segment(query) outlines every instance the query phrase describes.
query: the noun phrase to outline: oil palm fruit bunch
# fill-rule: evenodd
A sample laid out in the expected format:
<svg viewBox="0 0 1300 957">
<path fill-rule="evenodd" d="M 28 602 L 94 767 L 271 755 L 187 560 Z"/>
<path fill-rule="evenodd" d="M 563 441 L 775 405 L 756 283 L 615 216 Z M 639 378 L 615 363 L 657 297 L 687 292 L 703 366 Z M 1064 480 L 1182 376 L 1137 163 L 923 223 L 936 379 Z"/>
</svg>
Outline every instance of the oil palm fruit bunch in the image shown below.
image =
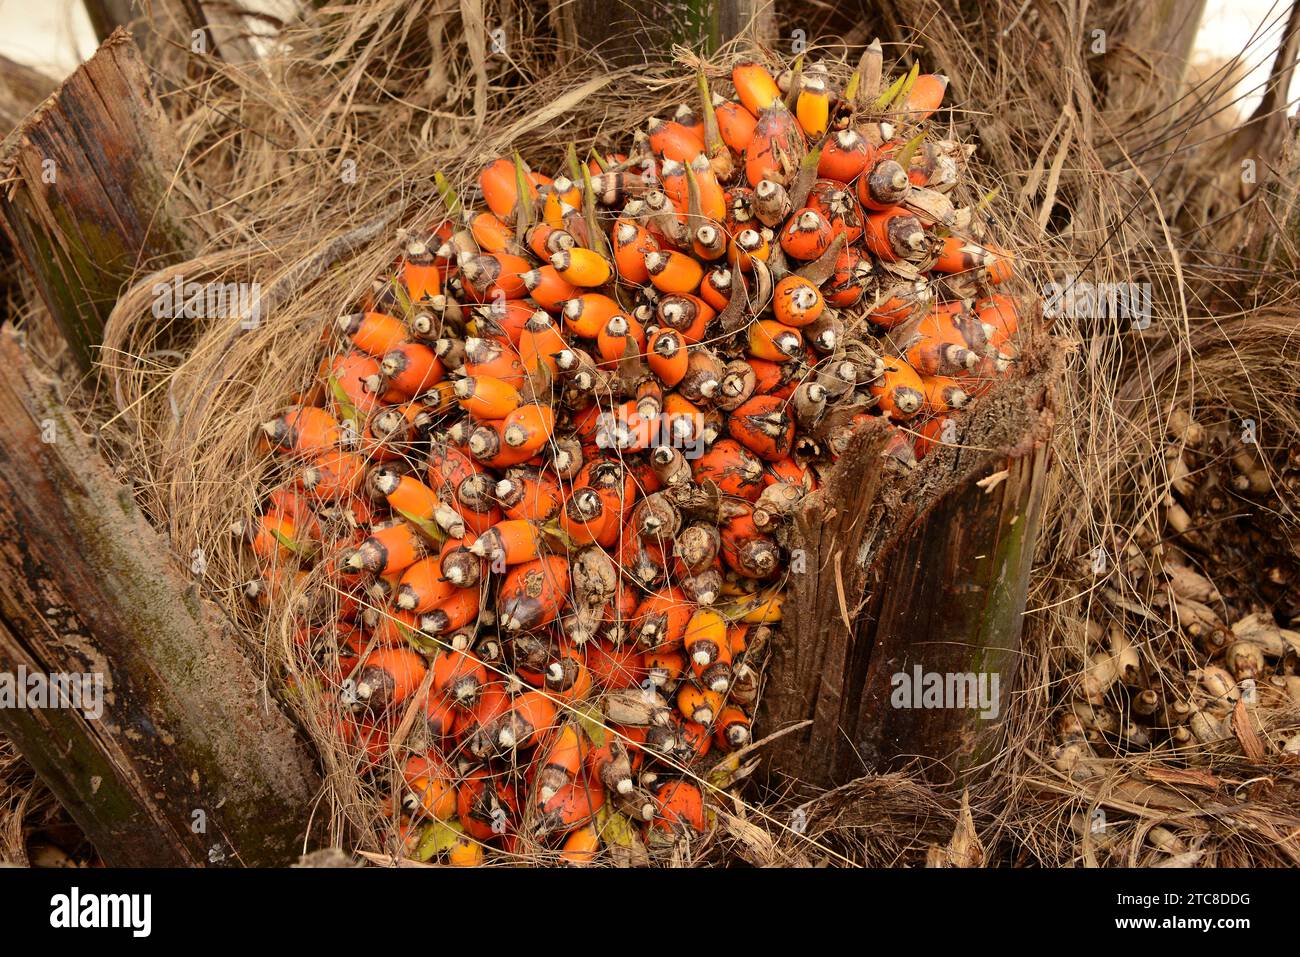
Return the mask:
<svg viewBox="0 0 1300 957">
<path fill-rule="evenodd" d="M 535 172 L 516 154 L 483 165 L 471 209 L 438 177 L 448 217 L 431 232 L 403 236 L 401 255 L 358 307 L 329 327 L 316 384 L 261 431 L 278 483 L 255 518 L 239 524 L 263 570 L 250 595 L 295 594 L 299 643 L 320 669 L 319 693 L 337 709 L 339 734 L 390 795 L 402 855 L 472 864 L 498 853 L 637 863 L 705 838 L 717 755 L 749 745 L 765 644 L 781 617 L 792 518 L 856 423 L 874 415 L 914 428 L 897 432 L 892 461 L 915 463 L 911 434 L 934 433 L 1011 362 L 1017 305 L 995 289 L 1013 273 L 1010 257 L 980 236 L 973 210 L 957 210 L 944 194 L 959 181 L 967 151 L 927 136 L 925 123 L 944 95 L 943 78 L 909 73 L 881 92 L 876 44 L 842 89 L 824 64 L 775 76 L 756 62 L 735 67 L 728 98 L 698 77 L 698 102 L 635 133 L 627 153 L 578 158 L 572 146 L 556 176 Z M 899 348 L 882 349 L 879 333 L 907 328 Z"/>
</svg>

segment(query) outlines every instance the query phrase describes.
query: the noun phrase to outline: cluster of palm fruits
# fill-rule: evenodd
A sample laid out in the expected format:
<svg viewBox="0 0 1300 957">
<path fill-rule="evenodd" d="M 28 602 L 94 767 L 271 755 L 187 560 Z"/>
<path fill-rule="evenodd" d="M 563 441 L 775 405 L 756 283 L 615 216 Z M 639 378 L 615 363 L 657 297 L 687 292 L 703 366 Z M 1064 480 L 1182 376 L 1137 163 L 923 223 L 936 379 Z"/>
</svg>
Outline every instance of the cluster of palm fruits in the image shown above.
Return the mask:
<svg viewBox="0 0 1300 957">
<path fill-rule="evenodd" d="M 976 212 L 948 201 L 968 153 L 952 142 L 927 140 L 923 124 L 941 102 L 946 81 L 912 71 L 881 92 L 877 45 L 840 90 L 828 65 L 811 64 L 775 77 L 756 63 L 732 71 L 736 100 L 716 96 L 701 75 L 699 108 L 651 120 L 628 154 L 595 155 L 584 165 L 571 147 L 563 174 L 534 173 L 518 156 L 488 161 L 477 179 L 484 210 L 470 212 L 439 175 L 448 218 L 430 232 L 404 236 L 402 253 L 359 308 L 328 328 L 317 382 L 260 435 L 276 484 L 243 532 L 263 567 L 251 596 L 297 601 L 300 644 L 320 669 L 320 690 L 338 709 L 338 733 L 389 795 L 403 856 L 476 864 L 488 854 L 638 862 L 707 835 L 710 756 L 747 746 L 769 630 L 780 621 L 793 515 L 860 422 L 881 414 L 898 428 L 886 462 L 913 464 L 958 410 L 1007 367 L 1017 315 L 1012 299 L 988 292 L 1013 272 L 1007 253 L 977 238 Z M 872 336 L 907 332 L 892 351 Z M 325 603 L 301 597 L 325 587 Z"/>
</svg>

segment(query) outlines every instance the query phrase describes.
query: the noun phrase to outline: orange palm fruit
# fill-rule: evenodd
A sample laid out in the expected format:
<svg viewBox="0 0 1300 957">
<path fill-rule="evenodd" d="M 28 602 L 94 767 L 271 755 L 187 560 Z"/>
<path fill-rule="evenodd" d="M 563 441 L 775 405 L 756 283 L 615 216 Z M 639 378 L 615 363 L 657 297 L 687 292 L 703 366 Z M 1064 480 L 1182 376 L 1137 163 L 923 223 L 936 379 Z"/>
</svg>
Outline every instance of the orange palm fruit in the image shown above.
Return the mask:
<svg viewBox="0 0 1300 957">
<path fill-rule="evenodd" d="M 725 144 L 737 155 L 743 154 L 753 139 L 757 123 L 757 117 L 742 105 L 738 103 L 719 99 L 714 106 L 720 134 Z"/>
<path fill-rule="evenodd" d="M 537 454 L 529 449 L 512 447 L 505 442 L 504 433 L 505 419 L 499 420 L 483 420 L 471 431 L 465 447 L 476 461 L 492 468 L 505 468 L 523 463 Z"/>
<path fill-rule="evenodd" d="M 297 481 L 300 488 L 317 500 L 333 501 L 355 495 L 364 480 L 367 465 L 365 459 L 356 453 L 340 449 L 330 449 L 316 454 L 298 474 Z"/>
<path fill-rule="evenodd" d="M 911 318 L 917 310 L 929 302 L 931 297 L 930 287 L 923 280 L 913 283 L 905 283 L 896 285 L 886 290 L 882 301 L 876 304 L 869 316 L 873 322 L 887 329 L 894 328 Z"/>
<path fill-rule="evenodd" d="M 672 250 L 659 250 L 644 254 L 644 261 L 651 283 L 659 290 L 666 293 L 694 293 L 703 278 L 703 267 L 691 256 Z"/>
<path fill-rule="evenodd" d="M 488 684 L 489 676 L 486 666 L 473 652 L 462 650 L 444 650 L 439 652 L 432 664 L 433 677 L 432 686 L 436 698 L 443 700 L 460 709 L 467 710 L 475 707 L 482 691 Z"/>
<path fill-rule="evenodd" d="M 817 210 L 832 225 L 832 237 L 843 235 L 846 243 L 845 248 L 851 248 L 851 244 L 862 236 L 862 211 L 856 197 L 848 190 L 829 180 L 818 180 L 814 185 L 806 201 L 806 207 Z"/>
<path fill-rule="evenodd" d="M 455 709 L 439 696 L 427 695 L 425 701 L 423 712 L 417 718 L 416 733 L 423 735 L 425 740 L 432 742 L 449 738 L 454 734 L 457 717 Z"/>
<path fill-rule="evenodd" d="M 511 300 L 495 299 L 490 302 L 476 306 L 473 310 L 474 325 L 477 334 L 481 337 L 505 338 L 518 347 L 525 325 L 536 309 L 525 300 Z"/>
<path fill-rule="evenodd" d="M 543 804 L 563 788 L 573 783 L 579 776 L 586 762 L 591 745 L 580 725 L 575 721 L 568 721 L 554 730 L 539 750 L 534 779 L 537 790 L 538 803 Z"/>
<path fill-rule="evenodd" d="M 402 283 L 406 288 L 409 299 L 414 304 L 428 303 L 438 297 L 442 291 L 442 269 L 435 264 L 433 255 L 423 241 L 416 240 L 407 246 L 407 253 L 402 265 L 401 273 Z"/>
<path fill-rule="evenodd" d="M 549 695 L 543 692 L 530 690 L 515 696 L 507 713 L 503 717 L 497 738 L 498 747 L 504 750 L 525 749 L 533 746 L 555 726 L 557 714 L 556 706 Z"/>
<path fill-rule="evenodd" d="M 708 324 L 716 315 L 716 310 L 702 298 L 688 294 L 671 294 L 661 297 L 656 307 L 655 315 L 660 324 L 680 333 L 685 341 L 690 344 L 700 343 L 705 337 Z"/>
<path fill-rule="evenodd" d="M 732 81 L 738 96 L 745 109 L 756 117 L 780 99 L 780 90 L 776 82 L 766 68 L 756 62 L 738 64 L 732 70 Z"/>
<path fill-rule="evenodd" d="M 661 417 L 662 426 L 668 437 L 684 446 L 693 444 L 700 439 L 703 432 L 705 417 L 701 409 L 678 392 L 672 392 L 664 396 Z"/>
<path fill-rule="evenodd" d="M 936 444 L 953 445 L 957 444 L 956 421 L 951 415 L 933 415 L 917 428 L 918 434 L 914 440 L 914 451 L 917 458 L 922 459 Z"/>
<path fill-rule="evenodd" d="M 647 343 L 644 327 L 634 316 L 618 313 L 610 318 L 597 336 L 597 351 L 602 361 L 601 366 L 613 366 L 627 355 L 639 356 L 644 355 Z"/>
<path fill-rule="evenodd" d="M 748 634 L 750 626 L 744 623 L 729 625 L 728 630 L 728 640 L 733 660 L 746 650 Z"/>
<path fill-rule="evenodd" d="M 439 556 L 428 556 L 417 561 L 403 571 L 395 596 L 395 604 L 400 610 L 420 614 L 431 610 L 454 593 L 457 586 L 442 577 Z"/>
<path fill-rule="evenodd" d="M 443 502 L 435 491 L 410 475 L 404 475 L 386 468 L 378 468 L 371 473 L 371 485 L 375 492 L 384 497 L 395 513 L 414 521 L 434 521 L 454 537 L 460 537 L 464 534 L 463 521 L 454 509 Z"/>
<path fill-rule="evenodd" d="M 759 530 L 755 523 L 753 509 L 747 507 L 745 512 L 727 521 L 721 528 L 721 554 L 728 568 L 747 578 L 763 579 L 772 575 L 779 567 L 780 551 L 774 540 Z M 742 627 L 739 634 L 740 650 L 732 643 L 733 651 L 743 650 L 744 632 Z"/>
<path fill-rule="evenodd" d="M 808 492 L 815 490 L 818 486 L 814 475 L 811 469 L 792 460 L 786 460 L 780 462 L 770 463 L 767 467 L 765 477 L 765 483 L 770 485 L 780 482 L 784 482 L 798 485 Z"/>
<path fill-rule="evenodd" d="M 785 325 L 798 328 L 814 322 L 822 313 L 825 304 L 821 293 L 816 285 L 803 277 L 793 274 L 779 281 L 775 288 L 772 308 L 777 320 Z"/>
<path fill-rule="evenodd" d="M 771 180 L 783 186 L 791 186 L 807 150 L 804 137 L 795 118 L 781 101 L 777 100 L 773 105 L 759 113 L 754 136 L 744 155 L 746 177 L 750 185 L 756 187 L 762 180 Z"/>
<path fill-rule="evenodd" d="M 407 790 L 402 802 L 409 812 L 443 821 L 455 818 L 457 805 L 453 771 L 440 759 L 432 759 L 426 756 L 412 756 L 402 770 Z"/>
<path fill-rule="evenodd" d="M 728 237 L 721 226 L 713 222 L 708 222 L 698 226 L 692 236 L 691 248 L 696 258 L 705 261 L 714 261 L 720 259 L 726 254 L 728 247 Z"/>
<path fill-rule="evenodd" d="M 367 609 L 363 614 L 363 619 L 368 620 L 369 634 L 377 647 L 403 648 L 409 645 L 412 635 L 420 630 L 419 616 L 415 612 L 388 609 L 377 611 Z"/>
<path fill-rule="evenodd" d="M 457 808 L 459 822 L 469 836 L 478 841 L 488 842 L 503 836 L 513 829 L 519 817 L 519 802 L 513 783 L 499 772 L 476 768 L 468 773 L 458 789 Z"/>
<path fill-rule="evenodd" d="M 418 402 L 404 402 L 397 405 L 377 409 L 366 419 L 358 445 L 358 451 L 370 460 L 377 462 L 389 461 L 401 457 L 409 451 L 411 443 L 417 440 L 419 430 L 415 423 L 426 410 L 425 406 Z"/>
<path fill-rule="evenodd" d="M 343 436 L 341 427 L 332 415 L 323 409 L 311 406 L 293 407 L 279 417 L 263 425 L 262 430 L 273 448 L 297 454 L 310 455 L 325 451 L 338 446 Z"/>
<path fill-rule="evenodd" d="M 535 523 L 526 519 L 506 519 L 496 524 L 477 537 L 469 549 L 471 553 L 484 559 L 494 566 L 508 566 L 538 559 L 543 536 Z"/>
<path fill-rule="evenodd" d="M 908 364 L 921 374 L 945 376 L 959 375 L 975 370 L 981 357 L 962 343 L 952 341 L 950 337 L 922 336 L 907 348 L 905 357 Z"/>
<path fill-rule="evenodd" d="M 663 385 L 669 388 L 676 386 L 685 375 L 688 367 L 688 355 L 681 334 L 671 329 L 657 329 L 649 338 L 647 345 L 647 364 Z"/>
<path fill-rule="evenodd" d="M 354 691 L 356 702 L 360 707 L 376 712 L 380 712 L 407 699 L 421 684 L 427 672 L 423 658 L 408 648 L 376 648 L 363 660 L 355 678 Z"/>
<path fill-rule="evenodd" d="M 521 256 L 508 253 L 493 253 L 489 252 L 467 257 L 461 262 L 459 274 L 462 287 L 472 301 L 486 303 L 496 298 L 523 299 L 529 292 L 522 276 L 530 271 L 532 265 Z"/>
<path fill-rule="evenodd" d="M 757 499 L 763 488 L 763 467 L 761 461 L 749 450 L 733 439 L 722 439 L 715 443 L 706 453 L 693 461 L 692 470 L 696 482 L 714 481 L 724 493 L 752 502 Z"/>
<path fill-rule="evenodd" d="M 854 247 L 850 246 L 843 250 L 836 261 L 834 273 L 824 292 L 825 299 L 835 307 L 843 308 L 857 304 L 862 297 L 873 276 L 872 262 Z"/>
<path fill-rule="evenodd" d="M 605 790 L 597 780 L 584 780 L 565 786 L 544 802 L 540 802 L 539 812 L 535 825 L 535 832 L 539 837 L 557 834 L 565 834 L 590 824 L 605 802 Z"/>
<path fill-rule="evenodd" d="M 555 414 L 552 406 L 533 403 L 520 406 L 504 418 L 502 428 L 502 436 L 506 445 L 517 452 L 531 455 L 541 450 L 552 436 L 555 426 Z"/>
<path fill-rule="evenodd" d="M 817 75 L 810 75 L 804 78 L 796 102 L 796 116 L 805 135 L 813 142 L 819 139 L 827 132 L 830 116 L 830 96 L 825 78 Z"/>
<path fill-rule="evenodd" d="M 566 229 L 558 228 L 547 223 L 538 223 L 531 227 L 526 234 L 525 241 L 531 251 L 540 259 L 546 260 L 554 252 L 577 245 L 575 238 Z"/>
<path fill-rule="evenodd" d="M 507 339 L 499 338 L 470 337 L 465 340 L 466 360 L 461 370 L 468 376 L 497 378 L 517 389 L 523 385 L 525 372 L 521 359 L 516 349 Z"/>
<path fill-rule="evenodd" d="M 420 615 L 419 624 L 420 630 L 427 635 L 447 635 L 465 627 L 476 620 L 480 613 L 480 591 L 476 586 L 466 588 L 457 588 L 448 596 L 439 601 L 435 607 Z"/>
<path fill-rule="evenodd" d="M 679 588 L 674 587 L 650 593 L 638 603 L 632 621 L 632 633 L 641 647 L 658 650 L 670 650 L 680 647 L 688 624 L 696 606 Z"/>
<path fill-rule="evenodd" d="M 550 257 L 550 263 L 567 282 L 580 287 L 593 287 L 602 286 L 610 280 L 613 272 L 611 264 L 600 254 L 592 250 L 581 247 L 574 247 L 553 253 Z"/>
<path fill-rule="evenodd" d="M 458 587 L 469 588 L 477 586 L 484 576 L 483 562 L 469 550 L 476 536 L 468 535 L 464 538 L 450 539 L 444 544 L 439 557 L 439 568 L 443 577 Z"/>
<path fill-rule="evenodd" d="M 962 408 L 969 402 L 970 397 L 956 379 L 940 376 L 923 376 L 922 378 L 926 409 L 933 413 L 943 413 Z"/>
<path fill-rule="evenodd" d="M 950 235 L 944 238 L 940 252 L 933 265 L 935 271 L 946 273 L 973 273 L 984 266 L 989 256 L 988 250 L 978 243 L 954 235 Z"/>
<path fill-rule="evenodd" d="M 509 568 L 498 593 L 499 625 L 507 632 L 535 630 L 554 621 L 566 603 L 569 585 L 569 567 L 566 559 L 558 556 L 547 556 Z"/>
<path fill-rule="evenodd" d="M 732 243 L 729 253 L 738 268 L 747 273 L 753 270 L 753 260 L 767 262 L 771 255 L 771 230 L 748 228 L 739 232 Z"/>
<path fill-rule="evenodd" d="M 652 118 L 648 124 L 647 130 L 650 147 L 657 154 L 665 159 L 687 164 L 704 150 L 705 146 L 702 138 L 692 130 L 675 121 Z"/>
<path fill-rule="evenodd" d="M 731 412 L 728 424 L 732 437 L 765 461 L 776 461 L 788 458 L 793 448 L 795 429 L 794 415 L 788 401 L 772 395 L 755 395 Z"/>
<path fill-rule="evenodd" d="M 723 705 L 723 693 L 699 687 L 691 682 L 684 682 L 678 690 L 675 700 L 678 712 L 684 719 L 706 725 L 711 724 L 715 715 L 719 713 Z"/>
<path fill-rule="evenodd" d="M 666 160 L 660 166 L 659 172 L 660 188 L 667 197 L 679 215 L 679 219 L 686 214 L 688 193 L 687 168 L 685 163 L 670 160 Z"/>
<path fill-rule="evenodd" d="M 924 384 L 915 370 L 905 362 L 896 358 L 886 358 L 884 376 L 869 385 L 869 392 L 879 400 L 881 409 L 894 420 L 906 420 L 917 414 L 925 404 Z"/>
<path fill-rule="evenodd" d="M 601 846 L 600 831 L 595 822 L 589 822 L 569 833 L 561 846 L 560 857 L 564 864 L 571 866 L 583 866 L 597 862 Z"/>
<path fill-rule="evenodd" d="M 398 521 L 391 524 L 372 528 L 371 533 L 342 560 L 346 568 L 356 571 L 364 571 L 374 575 L 403 571 L 422 557 L 427 552 L 424 540 L 409 522 Z"/>
<path fill-rule="evenodd" d="M 351 406 L 362 415 L 369 415 L 379 403 L 379 397 L 369 387 L 370 380 L 378 377 L 380 366 L 375 358 L 359 351 L 350 351 L 322 362 L 321 375 L 333 389 L 341 392 Z"/>
<path fill-rule="evenodd" d="M 562 227 L 566 213 L 581 206 L 582 199 L 580 187 L 566 177 L 562 176 L 554 180 L 548 187 L 544 188 L 543 219 L 547 224 L 557 227 Z"/>
<path fill-rule="evenodd" d="M 521 278 L 525 285 L 528 293 L 537 305 L 549 312 L 557 312 L 566 301 L 579 294 L 580 288 L 565 279 L 553 265 L 547 264 L 522 274 Z"/>
<path fill-rule="evenodd" d="M 751 720 L 737 705 L 726 705 L 721 710 L 714 723 L 716 745 L 726 750 L 734 750 L 745 746 L 751 739 Z"/>
<path fill-rule="evenodd" d="M 515 239 L 513 229 L 493 213 L 485 211 L 473 215 L 469 222 L 470 231 L 480 248 L 489 252 L 504 252 L 513 246 Z"/>
<path fill-rule="evenodd" d="M 709 608 L 697 608 L 688 624 L 683 639 L 685 652 L 694 676 L 705 688 L 718 693 L 724 692 L 730 687 L 731 669 L 731 653 L 726 621 L 717 611 Z"/>
<path fill-rule="evenodd" d="M 542 310 L 535 310 L 526 324 L 520 340 L 520 356 L 525 368 L 531 373 L 545 366 L 552 377 L 559 373 L 558 355 L 568 349 L 568 345 L 557 326 L 548 314 Z"/>
<path fill-rule="evenodd" d="M 774 363 L 784 363 L 801 355 L 803 351 L 802 337 L 798 331 L 776 320 L 758 320 L 749 326 L 748 351 L 751 356 Z"/>
<path fill-rule="evenodd" d="M 433 350 L 423 343 L 412 341 L 404 341 L 385 354 L 381 362 L 381 370 L 389 386 L 409 396 L 416 396 L 445 378 L 445 369 Z"/>
<path fill-rule="evenodd" d="M 846 185 L 851 184 L 875 159 L 875 150 L 865 138 L 854 129 L 845 129 L 837 132 L 826 140 L 819 158 L 818 175 Z"/>
<path fill-rule="evenodd" d="M 645 449 L 654 440 L 657 422 L 655 414 L 642 414 L 635 400 L 629 400 L 616 406 L 612 413 L 601 413 L 595 440 L 596 447 L 603 449 L 615 449 L 623 451 L 639 451 Z M 608 524 L 590 526 L 608 530 Z M 596 532 L 598 538 L 604 537 L 605 531 Z"/>
<path fill-rule="evenodd" d="M 477 536 L 502 519 L 502 513 L 493 496 L 494 484 L 491 476 L 486 473 L 480 473 L 464 479 L 454 492 L 454 508 L 463 520 L 463 528 L 471 535 Z"/>
<path fill-rule="evenodd" d="M 428 461 L 428 484 L 441 495 L 450 497 L 466 478 L 482 471 L 481 467 L 461 450 L 446 442 L 434 441 L 430 447 Z"/>
<path fill-rule="evenodd" d="M 514 468 L 507 471 L 495 486 L 495 494 L 503 509 L 506 517 L 510 519 L 526 519 L 537 522 L 546 522 L 556 517 L 562 507 L 563 499 L 559 485 L 550 474 L 534 470 Z"/>
<path fill-rule="evenodd" d="M 988 344 L 994 348 L 1000 348 L 1017 333 L 1019 318 L 1015 301 L 1009 297 L 1001 295 L 993 295 L 975 302 L 974 309 L 977 317 L 985 329 Z"/>
<path fill-rule="evenodd" d="M 588 545 L 608 536 L 611 527 L 618 528 L 617 517 L 599 493 L 590 487 L 585 486 L 576 488 L 569 494 L 559 518 L 560 527 L 576 545 Z"/>
<path fill-rule="evenodd" d="M 895 160 L 878 157 L 857 179 L 857 198 L 864 208 L 878 211 L 888 209 L 902 203 L 910 193 L 911 183 L 906 171 Z"/>
<path fill-rule="evenodd" d="M 730 300 L 734 281 L 731 269 L 726 267 L 715 267 L 707 272 L 699 288 L 699 296 L 714 309 L 720 311 L 725 309 Z"/>
<path fill-rule="evenodd" d="M 586 663 L 596 682 L 602 688 L 617 689 L 637 686 L 646 676 L 640 651 L 630 645 L 616 646 L 607 639 L 599 638 L 585 645 Z"/>
<path fill-rule="evenodd" d="M 231 530 L 246 537 L 254 553 L 270 566 L 282 565 L 293 561 L 301 547 L 299 527 L 293 516 L 280 509 L 272 509 L 255 517 L 251 523 L 236 522 Z"/>
<path fill-rule="evenodd" d="M 372 311 L 349 314 L 340 317 L 338 321 L 339 330 L 356 348 L 379 359 L 406 339 L 407 334 L 405 326 L 400 320 L 386 314 Z"/>
<path fill-rule="evenodd" d="M 702 154 L 689 164 L 689 176 L 694 178 L 698 196 L 699 214 L 711 222 L 718 223 L 725 219 L 728 209 L 728 203 L 725 191 L 718 182 L 707 157 Z M 679 207 L 679 212 L 685 213 L 689 212 L 689 192 Z"/>
<path fill-rule="evenodd" d="M 644 661 L 651 682 L 659 687 L 670 686 L 676 683 L 687 670 L 687 658 L 681 649 L 658 648 L 645 652 Z"/>
<path fill-rule="evenodd" d="M 519 197 L 515 166 L 511 161 L 504 158 L 498 158 L 487 165 L 479 175 L 479 184 L 484 200 L 493 213 L 506 222 L 513 222 Z M 529 202 L 534 201 L 537 196 L 536 186 L 526 180 Z"/>
<path fill-rule="evenodd" d="M 611 233 L 615 264 L 619 279 L 624 282 L 642 286 L 649 281 L 649 275 L 645 263 L 646 254 L 657 251 L 659 246 L 652 234 L 639 224 L 626 219 L 620 219 L 613 225 Z"/>
<path fill-rule="evenodd" d="M 979 277 L 989 284 L 995 285 L 1007 282 L 1015 275 L 1015 258 L 1010 252 L 999 246 L 991 244 L 986 244 L 986 248 L 993 259 L 986 261 Z"/>
<path fill-rule="evenodd" d="M 904 108 L 908 122 L 921 123 L 930 116 L 940 107 L 949 81 L 946 76 L 933 74 L 920 74 L 916 78 L 905 100 Z"/>
<path fill-rule="evenodd" d="M 864 218 L 864 240 L 867 247 L 876 257 L 884 261 L 915 260 L 924 256 L 929 248 L 928 237 L 919 218 L 899 206 L 871 213 Z"/>
<path fill-rule="evenodd" d="M 455 381 L 455 394 L 460 406 L 476 418 L 483 419 L 502 419 L 520 406 L 521 398 L 517 390 L 502 379 L 488 376 L 476 376 L 470 375 Z"/>
<path fill-rule="evenodd" d="M 611 317 L 624 313 L 621 305 L 610 297 L 599 293 L 587 292 L 565 302 L 562 313 L 566 330 L 571 334 L 582 338 L 595 339 Z"/>
</svg>

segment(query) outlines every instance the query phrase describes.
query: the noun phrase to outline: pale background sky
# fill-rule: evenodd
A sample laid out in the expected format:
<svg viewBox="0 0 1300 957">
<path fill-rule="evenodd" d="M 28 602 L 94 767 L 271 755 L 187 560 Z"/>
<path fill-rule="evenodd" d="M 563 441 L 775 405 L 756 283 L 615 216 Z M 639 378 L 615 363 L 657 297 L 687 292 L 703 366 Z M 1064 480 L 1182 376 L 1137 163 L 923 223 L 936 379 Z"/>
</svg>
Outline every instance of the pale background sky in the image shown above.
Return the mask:
<svg viewBox="0 0 1300 957">
<path fill-rule="evenodd" d="M 64 76 L 94 50 L 94 36 L 80 0 L 54 0 L 36 4 L 29 0 L 0 0 L 0 53 L 43 70 L 57 77 Z M 1207 11 L 1198 39 L 1198 50 L 1204 56 L 1223 58 L 1245 50 L 1244 62 L 1252 69 L 1239 90 L 1243 110 L 1250 110 L 1258 96 L 1257 88 L 1266 79 L 1273 52 L 1284 29 L 1288 5 L 1286 0 L 1208 0 Z M 1300 77 L 1290 94 L 1293 100 L 1300 95 Z"/>
</svg>

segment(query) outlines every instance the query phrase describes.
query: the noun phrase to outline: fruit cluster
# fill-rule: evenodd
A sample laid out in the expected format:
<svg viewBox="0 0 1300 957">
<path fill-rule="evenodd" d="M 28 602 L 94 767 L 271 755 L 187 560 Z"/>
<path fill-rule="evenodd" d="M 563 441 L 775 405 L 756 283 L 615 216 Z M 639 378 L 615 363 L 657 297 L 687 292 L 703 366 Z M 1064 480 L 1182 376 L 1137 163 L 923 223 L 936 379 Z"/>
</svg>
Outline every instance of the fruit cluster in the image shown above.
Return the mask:
<svg viewBox="0 0 1300 957">
<path fill-rule="evenodd" d="M 860 422 L 883 414 L 895 430 L 887 461 L 911 467 L 964 405 L 1008 367 L 1017 320 L 1015 302 L 989 291 L 1012 276 L 1010 255 L 982 240 L 978 209 L 958 209 L 946 198 L 965 165 L 965 149 L 927 137 L 924 122 L 939 107 L 947 81 L 912 71 L 881 93 L 875 45 L 841 90 L 824 63 L 774 76 L 756 63 L 732 71 L 735 100 L 716 96 L 701 75 L 699 107 L 649 122 L 628 153 L 576 158 L 555 178 L 532 171 L 518 156 L 491 160 L 477 178 L 484 209 L 471 213 L 439 176 L 449 217 L 429 233 L 405 237 L 402 255 L 359 308 L 326 331 L 318 381 L 260 435 L 276 483 L 252 520 L 239 524 L 263 570 L 249 594 L 262 602 L 295 595 L 299 643 L 320 667 L 320 688 L 339 708 L 338 730 L 368 768 L 401 767 L 390 801 L 408 856 L 476 864 L 486 852 L 548 849 L 566 861 L 639 860 L 707 833 L 705 757 L 747 746 L 769 628 L 780 621 L 792 516 Z M 328 588 L 328 602 L 305 601 L 312 588 Z"/>
</svg>

